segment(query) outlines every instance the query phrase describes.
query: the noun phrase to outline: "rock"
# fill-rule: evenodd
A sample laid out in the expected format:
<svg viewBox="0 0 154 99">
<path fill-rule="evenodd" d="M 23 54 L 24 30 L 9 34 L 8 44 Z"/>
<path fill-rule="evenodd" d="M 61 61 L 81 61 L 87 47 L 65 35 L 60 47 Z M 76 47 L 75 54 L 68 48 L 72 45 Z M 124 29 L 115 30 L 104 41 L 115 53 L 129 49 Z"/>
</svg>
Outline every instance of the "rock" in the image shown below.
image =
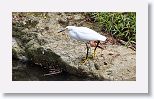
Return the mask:
<svg viewBox="0 0 154 99">
<path fill-rule="evenodd" d="M 60 30 L 59 29 L 63 28 L 58 21 L 57 18 L 61 19 L 60 15 L 55 13 L 51 13 L 47 15 L 51 18 L 46 21 L 47 19 L 38 18 L 34 20 L 38 20 L 38 24 L 37 25 L 38 29 L 43 28 L 44 28 L 50 23 L 48 32 L 46 32 L 46 30 L 39 32 L 33 31 L 34 29 L 32 28 L 15 31 L 14 31 L 16 35 L 12 35 L 15 37 L 20 40 L 24 47 L 24 49 L 23 49 L 18 46 L 13 44 L 13 48 L 14 52 L 13 56 L 19 57 L 23 53 L 25 53 L 29 60 L 33 61 L 36 64 L 38 64 L 42 66 L 46 66 L 47 68 L 54 67 L 52 66 L 62 68 L 62 70 L 70 73 L 75 75 L 88 77 L 97 80 L 127 80 L 131 79 L 135 80 L 136 78 L 136 62 L 135 56 L 136 58 L 136 52 L 124 46 L 118 45 L 106 45 L 106 48 L 102 49 L 97 49 L 97 55 L 98 56 L 93 59 L 89 59 L 85 64 L 80 64 L 81 60 L 85 57 L 86 53 L 86 47 L 84 43 L 79 41 L 74 40 L 67 36 L 67 34 L 58 33 L 56 32 Z M 67 17 L 67 14 L 62 15 L 66 17 Z M 19 28 L 14 28 L 17 29 Z"/>
<path fill-rule="evenodd" d="M 76 14 L 78 15 L 74 15 L 74 20 L 80 20 L 85 18 L 80 14 Z"/>
<path fill-rule="evenodd" d="M 69 21 L 66 19 L 62 18 L 58 20 L 59 23 L 63 25 L 68 25 Z"/>
<path fill-rule="evenodd" d="M 23 60 L 27 61 L 28 60 L 25 56 L 25 51 L 20 47 L 15 38 L 12 38 L 12 54 L 13 58 L 20 59 L 18 60 Z"/>
<path fill-rule="evenodd" d="M 136 59 L 135 61 L 136 54 L 134 50 L 133 52 L 133 50 L 123 46 L 116 46 L 110 45 L 112 46 L 108 46 L 103 52 L 104 56 L 107 56 L 103 58 L 105 58 L 105 62 L 104 67 L 105 67 L 107 68 L 103 71 L 105 72 L 101 72 L 104 77 L 104 78 L 112 80 L 128 80 L 136 77 L 136 64 L 135 63 Z M 110 53 L 112 53 L 112 56 L 107 55 Z M 106 67 L 107 66 L 109 67 Z"/>
</svg>

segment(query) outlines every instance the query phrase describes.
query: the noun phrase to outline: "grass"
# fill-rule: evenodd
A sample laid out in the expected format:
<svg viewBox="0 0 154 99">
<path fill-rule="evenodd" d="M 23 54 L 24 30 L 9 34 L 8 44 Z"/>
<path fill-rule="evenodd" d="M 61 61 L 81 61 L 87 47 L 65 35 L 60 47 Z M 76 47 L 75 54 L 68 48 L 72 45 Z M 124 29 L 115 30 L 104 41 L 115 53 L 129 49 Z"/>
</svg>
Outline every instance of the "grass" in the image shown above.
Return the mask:
<svg viewBox="0 0 154 99">
<path fill-rule="evenodd" d="M 126 41 L 128 45 L 131 43 L 136 44 L 136 13 L 134 12 L 92 12 L 90 13 L 81 13 L 87 15 L 89 15 L 88 16 L 92 22 L 98 23 L 99 28 L 103 29 L 101 30 L 108 33 L 109 33 L 114 37 L 118 39 L 120 39 Z M 49 17 L 47 12 L 35 12 L 19 13 L 15 13 L 17 12 L 13 13 L 12 12 L 13 16 L 17 16 L 17 19 L 19 19 L 23 17 L 25 19 L 24 17 L 27 16 L 34 16 L 31 18 L 35 17 L 44 18 L 51 18 Z M 19 25 L 17 26 L 22 28 L 23 26 L 28 28 L 31 27 L 35 27 L 38 23 L 38 22 L 32 19 L 30 19 L 25 21 L 26 24 L 23 24 L 23 22 L 17 22 L 20 23 L 16 25 Z M 72 14 L 74 13 L 69 13 Z"/>
<path fill-rule="evenodd" d="M 111 35 L 112 35 L 116 38 L 121 39 L 127 42 L 127 44 L 130 43 L 136 44 L 136 13 L 134 12 L 97 12 L 93 13 L 88 13 L 88 14 L 93 22 L 97 22 L 102 29 L 103 31 L 111 33 Z"/>
</svg>

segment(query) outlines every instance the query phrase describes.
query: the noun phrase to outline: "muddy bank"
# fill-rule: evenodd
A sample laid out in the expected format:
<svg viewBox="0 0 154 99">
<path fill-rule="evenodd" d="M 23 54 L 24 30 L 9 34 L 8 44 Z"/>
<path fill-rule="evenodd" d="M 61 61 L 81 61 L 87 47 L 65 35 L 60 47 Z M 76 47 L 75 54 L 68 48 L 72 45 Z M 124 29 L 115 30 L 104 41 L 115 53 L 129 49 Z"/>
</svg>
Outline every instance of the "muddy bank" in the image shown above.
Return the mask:
<svg viewBox="0 0 154 99">
<path fill-rule="evenodd" d="M 86 47 L 84 43 L 82 42 L 71 39 L 67 34 L 57 33 L 58 31 L 68 25 L 85 26 L 95 30 L 96 31 L 101 33 L 97 26 L 85 21 L 86 18 L 83 13 L 46 13 L 42 15 L 38 15 L 27 13 L 23 14 L 19 13 L 14 13 L 13 16 L 13 45 L 12 47 L 13 57 L 21 60 L 21 59 L 25 61 L 27 60 L 31 61 L 39 66 L 47 67 L 49 70 L 55 68 L 60 69 L 65 72 L 82 77 L 84 77 L 97 80 L 102 80 L 106 79 L 113 80 L 135 80 L 136 78 L 136 52 L 131 49 L 121 45 L 114 45 L 108 44 L 103 46 L 105 50 L 99 49 L 97 49 L 97 57 L 93 59 L 87 60 L 89 61 L 85 64 L 81 64 L 80 61 L 85 57 L 86 51 Z"/>
</svg>

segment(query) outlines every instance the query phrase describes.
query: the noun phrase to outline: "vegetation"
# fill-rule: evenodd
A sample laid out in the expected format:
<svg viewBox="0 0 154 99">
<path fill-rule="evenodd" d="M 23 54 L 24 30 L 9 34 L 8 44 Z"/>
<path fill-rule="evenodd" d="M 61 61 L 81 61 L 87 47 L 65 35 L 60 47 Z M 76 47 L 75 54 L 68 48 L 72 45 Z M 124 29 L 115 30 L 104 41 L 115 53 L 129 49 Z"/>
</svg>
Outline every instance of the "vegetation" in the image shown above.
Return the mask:
<svg viewBox="0 0 154 99">
<path fill-rule="evenodd" d="M 134 12 L 100 12 L 82 13 L 80 11 L 80 14 L 88 15 L 88 19 L 89 19 L 89 16 L 92 23 L 95 22 L 97 22 L 99 27 L 97 27 L 102 29 L 102 31 L 109 33 L 114 37 L 118 39 L 119 39 L 123 40 L 127 42 L 126 45 L 132 43 L 132 44 L 136 44 L 136 13 Z M 36 17 L 43 18 L 50 18 L 50 15 L 49 17 L 48 12 L 32 12 L 22 13 L 14 12 L 16 13 L 12 13 L 16 20 L 21 19 L 21 22 L 17 22 L 20 24 L 15 24 L 19 26 L 17 27 L 20 28 L 27 27 L 27 28 L 31 27 L 35 27 L 38 23 L 38 22 L 32 19 Z M 27 20 L 24 19 L 27 18 L 24 16 L 30 16 L 32 17 Z M 73 13 L 67 12 L 66 14 L 74 15 L 73 14 Z M 23 19 L 24 20 L 26 21 L 23 23 Z M 15 26 L 14 24 L 13 27 Z M 27 24 L 23 24 L 25 23 Z"/>
<path fill-rule="evenodd" d="M 110 33 L 115 37 L 119 39 L 121 39 L 127 42 L 127 44 L 130 43 L 136 43 L 136 13 L 134 12 L 124 12 L 122 13 L 118 12 L 120 13 L 114 12 L 98 12 L 94 13 L 89 13 L 89 15 L 92 21 L 97 22 L 98 22 L 98 23 L 102 29 L 104 31 Z"/>
</svg>

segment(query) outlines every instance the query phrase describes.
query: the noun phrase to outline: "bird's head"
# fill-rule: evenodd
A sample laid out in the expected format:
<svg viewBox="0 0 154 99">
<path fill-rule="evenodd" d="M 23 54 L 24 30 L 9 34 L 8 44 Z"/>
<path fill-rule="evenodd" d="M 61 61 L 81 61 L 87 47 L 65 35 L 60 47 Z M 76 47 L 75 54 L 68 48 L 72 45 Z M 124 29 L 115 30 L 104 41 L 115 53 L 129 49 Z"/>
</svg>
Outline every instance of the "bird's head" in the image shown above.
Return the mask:
<svg viewBox="0 0 154 99">
<path fill-rule="evenodd" d="M 62 32 L 68 30 L 66 31 L 70 31 L 76 26 L 67 26 L 67 27 L 59 31 L 58 33 Z"/>
</svg>

